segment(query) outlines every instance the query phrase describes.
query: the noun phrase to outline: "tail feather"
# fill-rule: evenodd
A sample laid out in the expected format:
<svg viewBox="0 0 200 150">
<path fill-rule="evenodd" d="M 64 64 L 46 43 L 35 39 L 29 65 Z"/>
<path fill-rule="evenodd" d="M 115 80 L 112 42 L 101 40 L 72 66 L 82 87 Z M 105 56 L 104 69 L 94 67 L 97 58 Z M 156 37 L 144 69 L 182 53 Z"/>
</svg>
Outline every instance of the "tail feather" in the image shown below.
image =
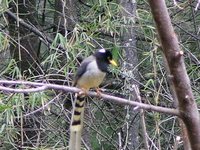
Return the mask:
<svg viewBox="0 0 200 150">
<path fill-rule="evenodd" d="M 80 150 L 81 148 L 81 136 L 83 125 L 84 108 L 85 100 L 85 96 L 77 96 L 75 103 L 75 107 L 74 108 L 72 117 L 71 121 L 70 130 L 70 137 L 69 146 L 69 150 Z"/>
</svg>

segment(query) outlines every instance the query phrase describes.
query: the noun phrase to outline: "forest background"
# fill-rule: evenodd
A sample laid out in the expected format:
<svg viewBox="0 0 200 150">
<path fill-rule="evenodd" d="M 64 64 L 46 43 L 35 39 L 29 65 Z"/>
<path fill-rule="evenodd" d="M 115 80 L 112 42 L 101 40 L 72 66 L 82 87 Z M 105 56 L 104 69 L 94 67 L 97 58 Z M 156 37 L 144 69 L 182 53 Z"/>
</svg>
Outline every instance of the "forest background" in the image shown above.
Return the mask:
<svg viewBox="0 0 200 150">
<path fill-rule="evenodd" d="M 131 101 L 135 101 L 139 103 L 126 102 L 117 103 L 113 99 L 109 100 L 89 95 L 85 113 L 85 122 L 83 136 L 83 148 L 88 149 L 122 150 L 143 149 L 156 150 L 195 149 L 190 147 L 186 128 L 184 124 L 184 119 L 176 109 L 180 105 L 170 81 L 171 77 L 165 57 L 166 53 L 162 52 L 164 48 L 159 39 L 161 35 L 157 31 L 156 24 L 151 12 L 154 5 L 150 1 L 142 0 L 131 1 L 127 0 L 55 0 L 45 0 L 41 1 L 35 0 L 5 0 L 0 2 L 0 83 L 0 149 L 66 149 L 69 141 L 69 129 L 73 99 L 75 90 L 67 91 L 52 86 L 46 90 L 42 84 L 46 84 L 72 86 L 74 74 L 81 60 L 91 54 L 97 49 L 104 48 L 112 51 L 114 58 L 120 65 L 116 68 L 111 68 L 102 86 L 103 93 Z M 180 1 L 172 0 L 165 3 L 175 32 L 173 36 L 178 38 L 181 54 L 184 59 L 187 72 L 194 97 L 193 99 L 198 109 L 200 101 L 200 48 L 199 27 L 200 21 L 198 1 Z M 156 1 L 162 5 L 164 0 Z M 139 102 L 145 104 L 140 108 Z M 21 81 L 32 81 L 27 84 Z M 195 139 L 200 139 L 197 134 Z M 42 83 L 41 85 L 31 83 Z M 194 123 L 186 120 L 190 124 Z M 199 120 L 198 114 L 196 120 Z"/>
</svg>

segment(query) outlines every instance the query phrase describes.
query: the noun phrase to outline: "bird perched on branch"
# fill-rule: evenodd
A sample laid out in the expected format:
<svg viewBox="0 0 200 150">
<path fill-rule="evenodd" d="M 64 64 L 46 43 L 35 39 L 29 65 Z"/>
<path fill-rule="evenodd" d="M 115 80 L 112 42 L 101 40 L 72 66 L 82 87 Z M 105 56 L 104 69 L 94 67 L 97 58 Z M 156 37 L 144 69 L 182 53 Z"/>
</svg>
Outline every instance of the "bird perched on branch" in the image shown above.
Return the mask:
<svg viewBox="0 0 200 150">
<path fill-rule="evenodd" d="M 108 68 L 109 64 L 111 64 L 115 66 L 117 66 L 116 62 L 113 59 L 112 54 L 110 51 L 103 49 L 99 49 L 101 50 L 98 50 L 92 55 L 84 59 L 81 64 L 76 74 L 74 82 L 74 86 L 78 87 L 78 88 L 82 89 L 83 92 L 79 93 L 76 98 L 70 127 L 70 135 L 69 150 L 80 150 L 81 148 L 81 134 L 83 126 L 84 105 L 85 101 L 85 95 L 90 88 L 94 88 L 98 89 L 99 86 L 102 82 L 105 77 L 106 73 L 108 72 Z"/>
</svg>

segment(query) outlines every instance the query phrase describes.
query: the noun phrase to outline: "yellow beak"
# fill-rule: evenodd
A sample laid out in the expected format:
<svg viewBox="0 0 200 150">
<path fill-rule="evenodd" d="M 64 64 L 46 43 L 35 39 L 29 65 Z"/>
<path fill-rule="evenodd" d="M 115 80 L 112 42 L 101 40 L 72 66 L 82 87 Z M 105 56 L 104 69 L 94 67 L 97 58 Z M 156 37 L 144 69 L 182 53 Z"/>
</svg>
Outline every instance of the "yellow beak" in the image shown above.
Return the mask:
<svg viewBox="0 0 200 150">
<path fill-rule="evenodd" d="M 114 66 L 118 66 L 117 63 L 113 60 L 109 60 L 110 63 Z"/>
</svg>

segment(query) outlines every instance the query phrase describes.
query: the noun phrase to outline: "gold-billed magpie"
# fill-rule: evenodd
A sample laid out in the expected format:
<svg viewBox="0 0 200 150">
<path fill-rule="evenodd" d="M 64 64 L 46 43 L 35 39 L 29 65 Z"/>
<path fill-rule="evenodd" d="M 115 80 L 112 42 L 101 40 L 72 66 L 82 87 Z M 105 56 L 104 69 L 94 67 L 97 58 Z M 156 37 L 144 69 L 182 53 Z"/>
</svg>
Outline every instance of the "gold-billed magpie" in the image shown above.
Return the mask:
<svg viewBox="0 0 200 150">
<path fill-rule="evenodd" d="M 106 73 L 108 72 L 108 68 L 109 64 L 111 64 L 117 67 L 117 63 L 113 60 L 112 54 L 110 51 L 103 49 L 99 49 L 101 50 L 98 50 L 92 55 L 84 59 L 80 65 L 75 76 L 74 82 L 74 86 L 75 86 L 83 90 L 84 94 L 85 93 L 91 88 L 98 88 L 99 86 L 102 82 L 105 77 Z M 76 100 L 71 121 L 70 131 L 70 135 L 69 150 L 80 150 L 81 144 L 81 134 L 83 125 L 84 105 L 85 101 L 84 96 L 80 94 L 81 95 L 78 95 Z"/>
</svg>

